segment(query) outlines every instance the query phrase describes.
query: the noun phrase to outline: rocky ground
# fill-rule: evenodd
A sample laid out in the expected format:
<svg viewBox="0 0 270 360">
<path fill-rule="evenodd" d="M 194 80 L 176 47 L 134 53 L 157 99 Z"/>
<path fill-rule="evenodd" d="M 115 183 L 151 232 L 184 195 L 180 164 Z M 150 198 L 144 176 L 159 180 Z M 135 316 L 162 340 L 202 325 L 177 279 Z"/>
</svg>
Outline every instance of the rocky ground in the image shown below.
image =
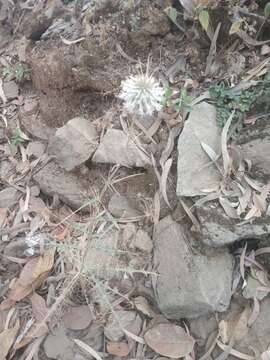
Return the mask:
<svg viewBox="0 0 270 360">
<path fill-rule="evenodd" d="M 270 5 L 267 1 L 135 0 L 0 0 L 0 359 L 42 360 L 131 359 L 225 359 L 266 360 L 270 355 L 270 281 L 269 277 L 270 205 L 270 127 L 269 123 L 270 69 Z M 166 90 L 162 110 L 150 116 L 141 117 L 128 113 L 119 97 L 121 81 L 148 69 Z"/>
</svg>

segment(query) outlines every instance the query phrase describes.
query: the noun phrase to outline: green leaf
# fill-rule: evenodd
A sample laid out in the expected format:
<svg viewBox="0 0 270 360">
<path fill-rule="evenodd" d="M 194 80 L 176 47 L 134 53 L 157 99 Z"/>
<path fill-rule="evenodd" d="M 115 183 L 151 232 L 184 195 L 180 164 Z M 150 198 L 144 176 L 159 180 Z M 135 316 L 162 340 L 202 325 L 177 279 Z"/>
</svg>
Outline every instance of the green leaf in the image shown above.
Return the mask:
<svg viewBox="0 0 270 360">
<path fill-rule="evenodd" d="M 207 31 L 209 24 L 209 14 L 207 10 L 202 10 L 199 15 L 199 20 L 204 30 Z"/>
<path fill-rule="evenodd" d="M 238 20 L 232 24 L 230 29 L 229 32 L 230 35 L 237 33 L 240 29 L 243 22 L 243 20 L 241 19 L 239 20 Z"/>
<path fill-rule="evenodd" d="M 170 6 L 169 12 L 169 16 L 172 22 L 175 23 L 177 18 L 177 10 L 175 8 L 171 7 Z"/>
<path fill-rule="evenodd" d="M 270 2 L 268 2 L 265 6 L 264 10 L 264 14 L 267 19 L 270 15 Z"/>
</svg>

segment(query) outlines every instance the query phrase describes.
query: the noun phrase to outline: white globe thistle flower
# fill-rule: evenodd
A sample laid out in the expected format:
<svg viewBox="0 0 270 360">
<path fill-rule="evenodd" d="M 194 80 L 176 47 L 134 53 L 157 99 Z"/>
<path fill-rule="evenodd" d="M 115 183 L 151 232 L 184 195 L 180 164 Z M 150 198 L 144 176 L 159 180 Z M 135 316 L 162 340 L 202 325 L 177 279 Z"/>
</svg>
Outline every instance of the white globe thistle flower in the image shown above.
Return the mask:
<svg viewBox="0 0 270 360">
<path fill-rule="evenodd" d="M 154 77 L 146 72 L 146 74 L 141 74 L 134 76 L 132 76 L 125 80 L 121 84 L 121 91 L 118 97 L 123 100 L 125 108 L 131 113 L 136 114 L 141 116 L 152 115 L 154 111 L 159 111 L 163 108 L 162 102 L 164 98 L 164 90 L 154 78 Z"/>
</svg>

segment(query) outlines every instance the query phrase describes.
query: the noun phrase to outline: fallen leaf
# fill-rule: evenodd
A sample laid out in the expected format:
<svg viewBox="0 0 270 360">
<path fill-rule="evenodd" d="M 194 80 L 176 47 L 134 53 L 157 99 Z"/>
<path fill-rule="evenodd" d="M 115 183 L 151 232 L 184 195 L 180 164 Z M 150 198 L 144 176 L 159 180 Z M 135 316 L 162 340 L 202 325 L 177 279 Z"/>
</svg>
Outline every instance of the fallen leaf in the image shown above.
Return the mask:
<svg viewBox="0 0 270 360">
<path fill-rule="evenodd" d="M 169 208 L 171 207 L 171 206 L 168 199 L 167 194 L 167 181 L 168 177 L 172 164 L 172 157 L 165 162 L 163 170 L 161 177 L 160 188 L 162 195 L 165 201 Z"/>
<path fill-rule="evenodd" d="M 54 262 L 54 258 L 55 248 L 44 251 L 44 255 L 29 260 L 24 267 L 18 279 L 16 280 L 8 294 L 8 300 L 15 301 L 19 301 L 21 300 L 30 294 L 37 288 L 38 288 L 45 279 L 53 266 Z"/>
<path fill-rule="evenodd" d="M 255 322 L 259 315 L 260 311 L 260 304 L 257 298 L 255 296 L 253 299 L 253 302 L 254 300 L 252 312 L 248 320 L 248 326 L 251 327 L 254 322 Z"/>
<path fill-rule="evenodd" d="M 82 349 L 88 353 L 92 356 L 97 360 L 103 360 L 99 354 L 91 347 L 80 340 L 78 339 L 73 339 L 73 340 L 76 344 L 77 345 Z"/>
<path fill-rule="evenodd" d="M 191 353 L 194 347 L 195 341 L 192 337 L 185 332 L 184 329 L 179 326 L 172 324 L 158 324 L 147 331 L 144 336 L 147 345 L 151 348 L 156 352 L 161 355 L 176 359 L 182 357 L 184 357 Z"/>
<path fill-rule="evenodd" d="M 139 296 L 134 299 L 134 304 L 137 310 L 142 312 L 145 315 L 151 318 L 155 316 L 155 313 L 150 306 L 149 303 L 146 298 L 142 297 L 143 296 Z"/>
<path fill-rule="evenodd" d="M 20 326 L 19 321 L 20 320 L 17 320 L 15 326 L 12 328 L 4 330 L 0 335 L 0 360 L 6 360 L 6 356 L 7 356 L 14 342 Z"/>
<path fill-rule="evenodd" d="M 78 43 L 84 40 L 85 38 L 86 37 L 82 37 L 75 40 L 70 40 L 66 39 L 60 35 L 62 41 L 65 45 L 69 45 Z"/>
<path fill-rule="evenodd" d="M 234 356 L 240 359 L 247 360 L 255 360 L 256 358 L 252 356 L 247 355 L 236 350 L 232 349 L 231 348 L 229 353 Z M 219 347 L 223 350 L 226 351 L 227 345 L 225 345 L 221 342 L 218 339 L 216 342 Z"/>
<path fill-rule="evenodd" d="M 235 111 L 233 111 L 229 117 L 222 131 L 221 138 L 221 148 L 223 161 L 224 177 L 228 176 L 230 174 L 231 168 L 231 162 L 232 162 L 228 152 L 227 144 L 228 138 L 228 131 L 234 116 Z"/>
<path fill-rule="evenodd" d="M 240 218 L 239 217 L 237 213 L 237 210 L 235 209 L 227 198 L 219 197 L 219 202 L 226 214 L 227 215 L 231 218 L 236 219 Z"/>
<path fill-rule="evenodd" d="M 129 345 L 127 343 L 121 342 L 108 342 L 107 345 L 107 349 L 108 353 L 109 353 L 116 356 L 120 357 L 124 357 L 128 355 L 130 351 L 131 350 Z"/>
<path fill-rule="evenodd" d="M 82 330 L 88 327 L 93 319 L 93 317 L 88 305 L 84 305 L 80 306 L 74 307 L 69 307 L 67 311 L 64 315 L 63 318 L 63 322 L 66 328 L 73 330 Z"/>
</svg>

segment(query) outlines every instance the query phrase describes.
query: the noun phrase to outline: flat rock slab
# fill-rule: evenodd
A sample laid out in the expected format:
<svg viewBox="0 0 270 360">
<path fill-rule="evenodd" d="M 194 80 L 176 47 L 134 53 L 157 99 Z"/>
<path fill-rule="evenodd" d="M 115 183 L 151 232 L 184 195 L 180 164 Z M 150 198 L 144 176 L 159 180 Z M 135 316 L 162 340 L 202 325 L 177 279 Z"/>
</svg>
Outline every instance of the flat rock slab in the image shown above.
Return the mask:
<svg viewBox="0 0 270 360">
<path fill-rule="evenodd" d="M 209 146 L 218 154 L 220 153 L 221 137 L 220 138 L 221 130 L 217 125 L 216 116 L 216 110 L 214 106 L 204 102 L 193 107 L 191 112 L 178 141 L 178 168 L 177 191 L 177 196 L 197 196 L 205 194 L 202 190 L 212 188 L 220 182 L 220 176 L 214 164 L 212 164 L 210 159 L 203 149 L 201 145 L 202 142 Z"/>
<path fill-rule="evenodd" d="M 93 157 L 93 162 L 100 163 L 108 163 L 117 164 L 128 167 L 145 167 L 151 164 L 150 158 L 136 145 L 133 139 L 120 130 L 114 129 L 109 129 L 101 140 L 101 142 L 98 148 Z"/>
<path fill-rule="evenodd" d="M 200 240 L 206 245 L 214 247 L 220 247 L 231 244 L 239 240 L 255 238 L 259 239 L 264 237 L 270 233 L 270 217 L 263 217 L 255 219 L 252 223 L 240 223 L 242 221 L 229 218 L 219 204 L 215 202 L 209 202 L 197 208 L 197 216 L 201 226 L 201 233 Z"/>
<path fill-rule="evenodd" d="M 98 144 L 97 139 L 98 136 L 95 127 L 86 119 L 79 116 L 68 121 L 63 127 L 59 128 L 49 142 L 48 153 L 56 158 L 57 163 L 69 172 L 86 161 L 92 156 Z"/>
<path fill-rule="evenodd" d="M 154 237 L 154 268 L 158 275 L 153 277 L 153 286 L 159 308 L 166 317 L 170 319 L 194 318 L 215 312 L 222 312 L 226 310 L 230 304 L 232 276 L 234 262 L 232 257 L 227 251 L 219 252 L 211 256 L 207 256 L 193 253 L 191 249 L 188 245 L 188 241 L 181 226 L 169 216 L 160 221 L 155 228 Z"/>
<path fill-rule="evenodd" d="M 38 184 L 42 192 L 52 197 L 55 194 L 59 196 L 59 199 L 74 209 L 81 207 L 86 204 L 89 200 L 87 184 L 82 180 L 82 178 L 73 173 L 70 173 L 61 168 L 59 165 L 53 162 L 50 162 L 34 175 L 34 179 Z"/>
</svg>

